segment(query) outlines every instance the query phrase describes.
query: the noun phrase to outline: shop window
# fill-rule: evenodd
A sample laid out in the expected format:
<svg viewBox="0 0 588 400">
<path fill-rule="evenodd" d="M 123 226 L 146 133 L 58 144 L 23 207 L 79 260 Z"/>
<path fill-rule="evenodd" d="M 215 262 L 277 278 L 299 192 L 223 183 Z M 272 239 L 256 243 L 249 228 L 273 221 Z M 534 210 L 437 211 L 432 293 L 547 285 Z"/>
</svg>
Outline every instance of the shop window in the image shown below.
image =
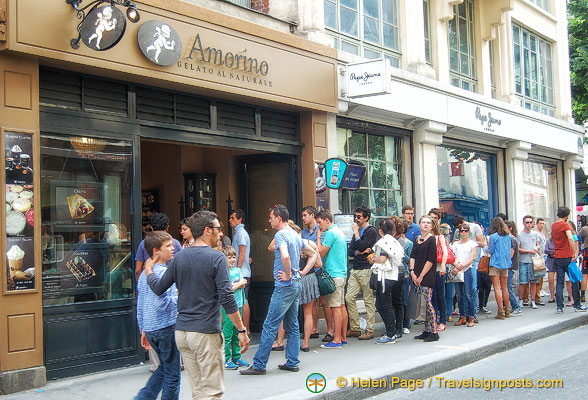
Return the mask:
<svg viewBox="0 0 588 400">
<path fill-rule="evenodd" d="M 488 228 L 492 217 L 497 214 L 496 183 L 496 156 L 471 150 L 452 147 L 444 147 L 438 146 L 437 151 L 439 190 L 439 203 L 445 214 L 443 221 L 451 224 L 451 219 L 456 215 L 463 215 L 466 220 L 471 222 L 476 221 L 481 222 L 484 227 Z"/>
<path fill-rule="evenodd" d="M 353 191 L 343 190 L 339 191 L 339 203 L 342 213 L 352 213 L 358 206 L 367 205 L 371 209 L 374 220 L 378 217 L 385 217 L 399 214 L 402 207 L 401 148 L 401 140 L 396 137 L 371 134 L 355 131 L 351 129 L 337 128 L 337 134 L 338 156 L 348 161 L 361 161 L 366 167 L 366 172 L 361 182 L 359 190 Z"/>
<path fill-rule="evenodd" d="M 376 58 L 387 58 L 393 67 L 400 67 L 400 44 L 398 0 L 324 0 L 324 14 L 326 31 L 335 39 L 335 47 L 343 51 L 371 59 Z"/>
<path fill-rule="evenodd" d="M 461 4 L 454 6 L 454 18 L 448 22 L 449 56 L 450 77 L 452 85 L 473 92 L 477 92 L 476 58 L 475 53 L 474 26 L 474 4 L 473 0 L 465 0 Z"/>
<path fill-rule="evenodd" d="M 42 280 L 44 305 L 64 304 L 132 297 L 134 276 L 131 252 L 131 228 L 132 144 L 125 141 L 76 136 L 41 135 L 41 181 L 42 261 L 43 269 Z"/>
<path fill-rule="evenodd" d="M 513 24 L 514 76 L 515 74 L 515 90 L 520 102 L 521 106 L 530 110 L 551 116 L 555 116 L 554 98 L 553 77 L 552 47 L 550 43 L 536 35 L 517 25 Z"/>
<path fill-rule="evenodd" d="M 531 161 L 523 161 L 523 186 L 524 208 L 524 214 L 527 215 L 544 218 L 548 227 L 556 221 L 556 213 L 558 205 L 557 192 L 557 170 L 555 165 Z"/>
</svg>

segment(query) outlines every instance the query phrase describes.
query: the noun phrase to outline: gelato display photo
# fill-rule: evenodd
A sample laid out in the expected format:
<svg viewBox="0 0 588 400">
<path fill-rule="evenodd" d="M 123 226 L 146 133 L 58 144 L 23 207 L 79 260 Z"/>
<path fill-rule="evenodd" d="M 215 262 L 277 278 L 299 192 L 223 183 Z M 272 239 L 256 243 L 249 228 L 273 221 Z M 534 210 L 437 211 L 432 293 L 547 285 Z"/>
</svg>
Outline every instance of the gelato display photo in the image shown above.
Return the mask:
<svg viewBox="0 0 588 400">
<path fill-rule="evenodd" d="M 34 278 L 35 278 L 34 255 L 34 242 L 33 238 L 16 237 L 18 238 L 7 238 L 7 250 L 6 254 L 7 264 L 7 291 L 35 289 Z"/>
</svg>

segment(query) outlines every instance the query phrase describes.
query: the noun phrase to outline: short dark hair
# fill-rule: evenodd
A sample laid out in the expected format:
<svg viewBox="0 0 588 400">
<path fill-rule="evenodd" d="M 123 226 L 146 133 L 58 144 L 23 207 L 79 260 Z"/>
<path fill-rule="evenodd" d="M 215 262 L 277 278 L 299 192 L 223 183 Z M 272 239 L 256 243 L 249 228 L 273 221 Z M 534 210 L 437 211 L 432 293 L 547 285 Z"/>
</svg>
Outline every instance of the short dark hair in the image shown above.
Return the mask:
<svg viewBox="0 0 588 400">
<path fill-rule="evenodd" d="M 463 221 L 465 221 L 465 219 L 464 217 L 460 215 L 457 215 L 452 218 L 452 224 L 455 228 L 456 227 L 462 224 Z"/>
<path fill-rule="evenodd" d="M 544 218 L 540 217 L 539 216 L 536 220 L 536 222 L 537 224 L 542 221 L 545 221 Z"/>
<path fill-rule="evenodd" d="M 313 214 L 311 215 L 316 216 L 317 212 L 318 212 L 316 208 L 313 206 L 307 206 L 302 209 L 302 212 L 306 211 L 309 214 Z"/>
<path fill-rule="evenodd" d="M 433 214 L 437 215 L 439 219 L 442 219 L 444 215 L 443 211 L 439 208 L 433 208 L 429 211 L 428 215 Z"/>
<path fill-rule="evenodd" d="M 495 217 L 499 217 L 500 218 L 504 220 L 502 221 L 504 221 L 508 220 L 508 216 L 507 218 L 506 214 L 502 213 L 497 213 Z"/>
<path fill-rule="evenodd" d="M 513 236 L 518 236 L 518 231 L 515 223 L 511 220 L 506 220 L 505 223 L 509 229 L 510 229 Z"/>
<path fill-rule="evenodd" d="M 380 223 L 380 228 L 385 235 L 389 235 L 394 236 L 396 233 L 396 225 L 391 219 L 385 218 L 387 219 L 382 219 Z"/>
<path fill-rule="evenodd" d="M 558 218 L 564 218 L 568 217 L 570 213 L 570 209 L 568 207 L 564 206 L 560 206 L 557 211 L 557 214 Z"/>
<path fill-rule="evenodd" d="M 164 242 L 168 240 L 173 240 L 170 234 L 164 231 L 154 231 L 146 234 L 144 242 L 144 247 L 150 257 L 153 257 L 153 248 L 159 249 L 163 246 Z"/>
<path fill-rule="evenodd" d="M 406 232 L 405 221 L 399 217 L 397 216 L 391 216 L 390 219 L 395 225 L 395 234 L 400 234 L 400 235 Z"/>
<path fill-rule="evenodd" d="M 206 227 L 212 227 L 215 219 L 217 219 L 217 214 L 211 211 L 206 210 L 202 210 L 195 213 L 190 217 L 188 219 L 188 225 L 190 228 L 195 239 L 202 236 Z"/>
<path fill-rule="evenodd" d="M 403 215 L 407 210 L 413 210 L 414 212 L 414 207 L 411 205 L 406 205 L 402 207 L 402 211 L 401 211 Z"/>
<path fill-rule="evenodd" d="M 289 212 L 286 206 L 285 206 L 281 204 L 278 204 L 269 209 L 271 213 L 272 211 L 275 217 L 280 217 L 283 223 L 284 222 L 288 222 L 289 218 Z"/>
<path fill-rule="evenodd" d="M 532 222 L 534 218 L 532 217 L 534 216 L 529 215 L 525 215 L 523 218 L 523 222 L 525 222 L 526 219 L 531 219 Z"/>
<path fill-rule="evenodd" d="M 231 213 L 234 213 L 237 220 L 241 220 L 241 223 L 244 223 L 245 221 L 245 214 L 244 210 L 240 209 L 236 209 L 238 210 L 235 210 Z"/>
<path fill-rule="evenodd" d="M 363 218 L 367 218 L 369 220 L 371 217 L 371 209 L 368 207 L 364 205 L 363 205 L 355 209 L 356 214 L 357 213 L 361 213 L 363 217 Z"/>
<path fill-rule="evenodd" d="M 328 219 L 332 224 L 333 220 L 333 216 L 329 210 L 328 209 L 324 209 L 322 210 L 317 212 L 317 213 L 315 216 L 315 218 L 319 218 L 325 220 L 327 220 Z"/>
<path fill-rule="evenodd" d="M 163 213 L 154 213 L 150 218 L 150 223 L 154 231 L 166 231 L 169 225 L 169 219 L 167 215 Z"/>
</svg>

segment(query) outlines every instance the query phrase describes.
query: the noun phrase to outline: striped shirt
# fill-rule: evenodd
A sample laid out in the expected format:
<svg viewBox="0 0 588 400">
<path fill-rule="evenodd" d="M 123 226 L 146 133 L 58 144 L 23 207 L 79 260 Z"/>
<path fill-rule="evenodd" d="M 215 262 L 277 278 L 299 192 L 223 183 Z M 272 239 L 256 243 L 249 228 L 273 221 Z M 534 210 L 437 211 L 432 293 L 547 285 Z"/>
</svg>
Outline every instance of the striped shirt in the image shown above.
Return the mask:
<svg viewBox="0 0 588 400">
<path fill-rule="evenodd" d="M 177 292 L 175 283 L 171 287 L 158 297 L 150 288 L 148 284 L 145 272 L 143 271 L 139 278 L 137 286 L 138 295 L 137 304 L 137 320 L 140 330 L 147 332 L 152 332 L 172 325 L 176 323 L 177 313 Z M 153 272 L 157 277 L 161 278 L 167 269 L 165 265 L 159 263 L 154 265 Z"/>
</svg>

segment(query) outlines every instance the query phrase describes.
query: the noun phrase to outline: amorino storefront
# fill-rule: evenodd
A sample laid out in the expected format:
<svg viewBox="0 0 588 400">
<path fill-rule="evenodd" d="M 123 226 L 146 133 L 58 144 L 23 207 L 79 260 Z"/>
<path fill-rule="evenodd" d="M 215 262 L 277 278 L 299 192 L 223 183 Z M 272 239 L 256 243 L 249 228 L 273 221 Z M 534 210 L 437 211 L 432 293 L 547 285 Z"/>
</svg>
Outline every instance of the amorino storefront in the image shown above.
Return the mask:
<svg viewBox="0 0 588 400">
<path fill-rule="evenodd" d="M 246 226 L 252 238 L 252 272 L 251 329 L 261 326 L 273 286 L 271 256 L 266 249 L 272 233 L 267 224 L 267 209 L 275 203 L 286 203 L 292 214 L 298 216 L 303 205 L 315 203 L 314 159 L 326 158 L 326 120 L 337 108 L 336 51 L 291 34 L 285 22 L 282 32 L 180 1 L 147 0 L 134 3 L 49 0 L 0 0 L 0 47 L 0 146 L 4 149 L 5 169 L 0 197 L 6 208 L 0 211 L 0 249 L 3 254 L 0 305 L 0 394 L 43 384 L 46 378 L 63 377 L 138 363 L 145 355 L 139 345 L 135 316 L 135 252 L 153 212 L 164 212 L 171 218 L 169 232 L 178 239 L 178 222 L 199 209 L 215 210 L 227 228 L 230 211 L 242 207 L 247 213 Z"/>
</svg>

